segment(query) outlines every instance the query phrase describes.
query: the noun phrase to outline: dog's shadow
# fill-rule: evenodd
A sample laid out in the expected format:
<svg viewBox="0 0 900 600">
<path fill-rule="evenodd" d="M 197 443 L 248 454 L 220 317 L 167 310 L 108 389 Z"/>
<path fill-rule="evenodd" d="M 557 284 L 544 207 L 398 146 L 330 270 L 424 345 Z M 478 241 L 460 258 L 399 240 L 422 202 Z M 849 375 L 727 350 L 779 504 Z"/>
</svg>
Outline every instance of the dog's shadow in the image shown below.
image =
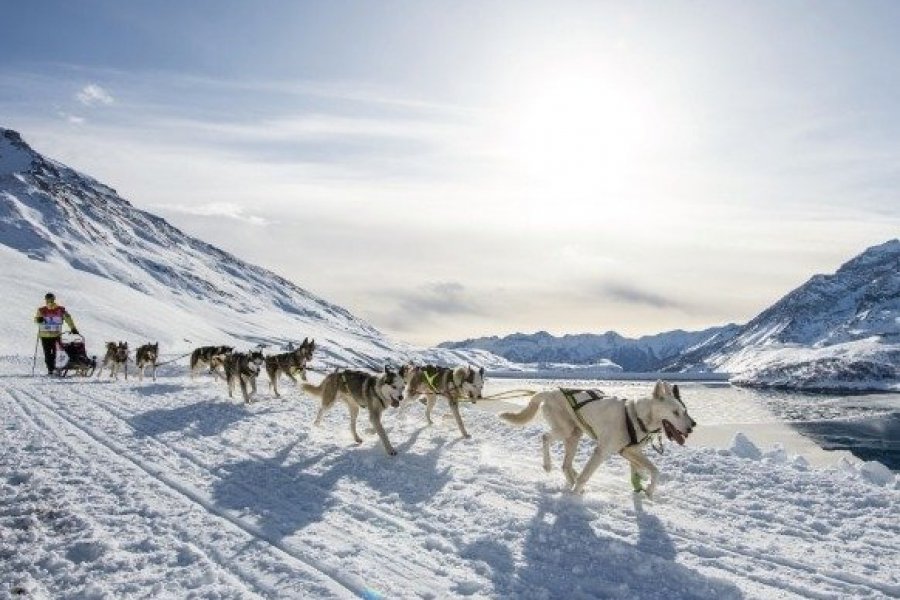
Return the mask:
<svg viewBox="0 0 900 600">
<path fill-rule="evenodd" d="M 302 437 L 270 458 L 252 458 L 221 465 L 219 476 L 212 488 L 212 497 L 216 506 L 244 513 L 249 513 L 266 538 L 273 541 L 280 540 L 311 524 L 322 520 L 323 516 L 337 505 L 338 501 L 334 496 L 334 489 L 339 480 L 345 476 L 339 459 L 331 449 L 299 461 L 289 462 L 288 457 L 295 445 L 300 442 Z"/>
<path fill-rule="evenodd" d="M 456 440 L 449 443 L 433 443 L 421 453 L 411 451 L 428 427 L 422 426 L 413 431 L 411 435 L 395 446 L 398 453 L 395 457 L 387 458 L 379 441 L 376 441 L 367 448 L 358 450 L 359 457 L 371 456 L 367 463 L 377 463 L 383 466 L 377 468 L 354 469 L 347 475 L 364 483 L 373 490 L 385 496 L 395 496 L 404 506 L 413 507 L 426 503 L 439 493 L 452 478 L 451 468 L 445 465 L 439 467 L 439 462 L 447 450 L 460 441 Z"/>
<path fill-rule="evenodd" d="M 130 418 L 129 422 L 139 436 L 158 436 L 167 432 L 184 431 L 197 436 L 217 436 L 238 421 L 252 415 L 241 405 L 230 403 L 202 401 L 188 405 L 156 409 L 137 414 Z"/>
<path fill-rule="evenodd" d="M 437 464 L 443 447 L 437 446 L 420 455 L 409 452 L 420 432 L 416 432 L 410 439 L 397 446 L 399 453 L 397 457 L 388 457 L 377 439 L 370 447 L 349 449 L 335 445 L 313 456 L 292 462 L 290 455 L 295 445 L 307 446 L 311 443 L 303 436 L 271 457 L 259 457 L 225 464 L 220 468 L 219 477 L 212 489 L 212 496 L 216 506 L 249 514 L 269 540 L 281 540 L 323 519 L 329 511 L 365 511 L 366 504 L 374 507 L 393 504 L 398 511 L 408 507 L 415 511 L 441 490 L 451 477 L 450 468 L 439 469 Z M 334 491 L 341 480 L 361 482 L 369 492 L 360 497 L 353 490 L 358 486 L 348 486 L 346 494 L 338 494 Z"/>
<path fill-rule="evenodd" d="M 145 377 L 144 382 L 139 381 L 135 376 L 128 383 L 134 383 L 133 391 L 140 396 L 154 396 L 177 393 L 183 391 L 186 387 L 182 384 L 164 383 L 157 383 L 152 381 L 149 377 Z"/>
<path fill-rule="evenodd" d="M 635 498 L 635 519 L 638 529 L 637 543 L 629 543 L 592 527 L 593 516 L 580 497 L 568 495 L 546 497 L 540 501 L 537 512 L 529 525 L 521 561 L 514 561 L 510 549 L 495 540 L 478 540 L 462 549 L 462 557 L 484 561 L 489 568 L 495 597 L 514 597 L 617 598 L 658 598 L 735 599 L 744 597 L 742 592 L 730 582 L 709 577 L 676 562 L 677 548 L 659 518 L 643 510 L 640 498 Z"/>
</svg>

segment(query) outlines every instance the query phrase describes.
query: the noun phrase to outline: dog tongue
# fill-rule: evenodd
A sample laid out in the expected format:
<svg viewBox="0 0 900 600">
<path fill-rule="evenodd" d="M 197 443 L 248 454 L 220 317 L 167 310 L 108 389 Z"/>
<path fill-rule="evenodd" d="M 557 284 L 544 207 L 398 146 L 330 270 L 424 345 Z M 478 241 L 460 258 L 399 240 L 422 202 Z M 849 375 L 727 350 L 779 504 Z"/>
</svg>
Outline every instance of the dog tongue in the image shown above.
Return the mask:
<svg viewBox="0 0 900 600">
<path fill-rule="evenodd" d="M 674 440 L 680 445 L 684 445 L 685 439 L 684 435 L 674 426 L 668 421 L 663 421 L 664 429 L 666 434 L 668 438 Z"/>
</svg>

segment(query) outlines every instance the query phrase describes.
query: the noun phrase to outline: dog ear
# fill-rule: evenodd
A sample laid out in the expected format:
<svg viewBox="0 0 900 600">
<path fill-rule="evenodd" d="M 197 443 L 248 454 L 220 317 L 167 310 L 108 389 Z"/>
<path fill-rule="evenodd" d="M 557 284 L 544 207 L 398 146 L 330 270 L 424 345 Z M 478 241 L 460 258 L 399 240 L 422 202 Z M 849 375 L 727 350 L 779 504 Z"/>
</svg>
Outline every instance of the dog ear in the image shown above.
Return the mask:
<svg viewBox="0 0 900 600">
<path fill-rule="evenodd" d="M 672 388 L 672 391 L 674 396 L 677 400 L 681 401 L 681 399 L 679 387 L 676 383 Z"/>
<path fill-rule="evenodd" d="M 664 383 L 660 380 L 658 380 L 655 385 L 653 392 L 653 399 L 661 400 L 665 398 L 666 394 Z"/>
</svg>

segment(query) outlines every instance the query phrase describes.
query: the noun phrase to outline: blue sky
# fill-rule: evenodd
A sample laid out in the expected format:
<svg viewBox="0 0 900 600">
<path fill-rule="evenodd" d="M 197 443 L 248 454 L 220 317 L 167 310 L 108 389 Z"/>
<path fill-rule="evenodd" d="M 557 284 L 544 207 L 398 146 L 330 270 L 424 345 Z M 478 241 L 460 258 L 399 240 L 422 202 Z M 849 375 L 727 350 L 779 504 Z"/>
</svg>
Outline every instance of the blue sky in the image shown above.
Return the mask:
<svg viewBox="0 0 900 600">
<path fill-rule="evenodd" d="M 289 277 L 401 338 L 420 343 L 514 331 L 651 333 L 747 320 L 814 273 L 831 271 L 853 255 L 900 233 L 900 40 L 900 4 L 889 2 L 621 3 L 575 2 L 209 2 L 5 2 L 0 54 L 0 114 L 3 126 L 17 129 L 36 149 L 107 182 L 138 207 L 157 212 L 185 230 Z"/>
</svg>

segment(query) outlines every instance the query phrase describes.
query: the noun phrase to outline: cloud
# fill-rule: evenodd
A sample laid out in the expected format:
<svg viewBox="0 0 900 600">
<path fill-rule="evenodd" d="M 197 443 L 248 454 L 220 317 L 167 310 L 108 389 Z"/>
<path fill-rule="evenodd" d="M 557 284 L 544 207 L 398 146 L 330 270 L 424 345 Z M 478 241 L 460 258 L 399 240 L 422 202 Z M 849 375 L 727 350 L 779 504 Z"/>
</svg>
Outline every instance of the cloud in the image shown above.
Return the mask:
<svg viewBox="0 0 900 600">
<path fill-rule="evenodd" d="M 86 121 L 83 117 L 63 111 L 58 112 L 59 117 L 71 124 L 78 125 L 83 125 Z"/>
<path fill-rule="evenodd" d="M 247 214 L 244 209 L 236 204 L 224 202 L 215 202 L 195 205 L 191 206 L 185 205 L 168 205 L 154 207 L 158 210 L 167 211 L 197 216 L 212 217 L 223 217 L 240 221 L 250 224 L 261 226 L 267 225 L 271 222 L 261 216 L 255 215 Z"/>
<path fill-rule="evenodd" d="M 450 281 L 430 283 L 409 291 L 391 291 L 386 294 L 394 303 L 394 309 L 376 319 L 394 330 L 407 331 L 420 327 L 423 321 L 432 321 L 437 318 L 446 317 L 456 317 L 466 315 L 483 315 L 485 310 L 478 301 L 470 296 L 462 284 Z"/>
<path fill-rule="evenodd" d="M 676 309 L 685 310 L 686 306 L 670 297 L 663 296 L 655 293 L 642 290 L 636 287 L 618 283 L 602 283 L 594 289 L 601 295 L 611 300 L 624 303 L 644 305 L 660 309 Z"/>
<path fill-rule="evenodd" d="M 114 98 L 103 88 L 95 84 L 88 84 L 76 94 L 76 99 L 86 106 L 109 105 L 114 102 Z"/>
</svg>

